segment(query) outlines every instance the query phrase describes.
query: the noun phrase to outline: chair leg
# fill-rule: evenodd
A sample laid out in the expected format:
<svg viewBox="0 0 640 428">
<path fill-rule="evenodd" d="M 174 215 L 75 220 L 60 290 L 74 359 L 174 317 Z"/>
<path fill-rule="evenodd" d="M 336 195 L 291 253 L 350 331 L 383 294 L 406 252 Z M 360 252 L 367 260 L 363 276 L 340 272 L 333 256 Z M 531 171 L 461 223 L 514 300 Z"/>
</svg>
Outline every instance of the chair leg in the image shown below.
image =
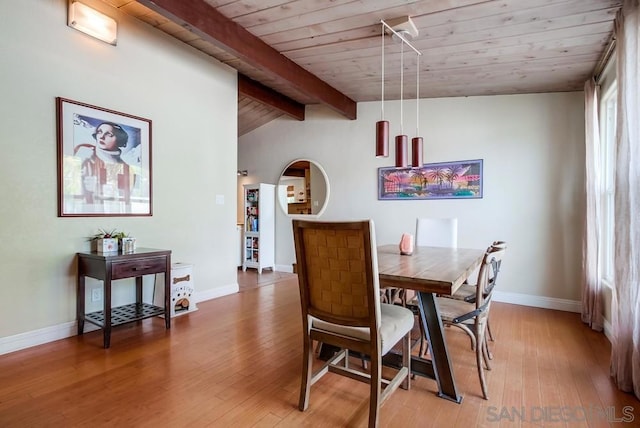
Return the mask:
<svg viewBox="0 0 640 428">
<path fill-rule="evenodd" d="M 488 392 L 486 384 L 483 366 L 483 360 L 484 348 L 483 344 L 485 340 L 485 325 L 481 324 L 482 325 L 476 325 L 477 330 L 476 331 L 477 335 L 476 340 L 476 359 L 479 378 L 484 399 L 488 401 Z"/>
<path fill-rule="evenodd" d="M 374 362 L 373 355 L 371 361 L 370 394 L 369 423 L 369 428 L 378 428 L 378 413 L 380 405 L 381 393 L 381 369 L 382 361 L 380 355 Z"/>
<path fill-rule="evenodd" d="M 472 351 L 477 349 L 477 340 L 475 330 L 478 326 L 474 327 L 472 326 L 470 327 L 462 323 L 456 324 L 449 324 L 447 323 L 448 326 L 454 326 L 459 328 L 466 332 L 470 340 L 470 347 Z"/>
<path fill-rule="evenodd" d="M 311 338 L 307 335 L 304 339 L 303 350 L 302 377 L 301 375 L 301 387 L 299 401 L 299 410 L 304 411 L 308 408 L 309 404 L 310 389 L 311 385 L 312 372 L 313 352 Z"/>
<path fill-rule="evenodd" d="M 489 348 L 487 337 L 485 335 L 485 344 L 484 344 L 487 356 L 489 360 L 491 360 L 493 359 L 493 355 Z M 487 332 L 488 334 L 488 331 Z"/>
<path fill-rule="evenodd" d="M 494 340 L 495 342 L 490 326 L 489 320 L 487 317 L 487 329 L 489 340 L 493 342 Z"/>
<path fill-rule="evenodd" d="M 411 369 L 411 330 L 402 340 L 403 340 L 402 350 L 403 367 L 407 367 L 408 371 L 407 375 L 403 381 L 401 388 L 406 389 L 404 390 L 409 390 L 411 386 L 411 374 L 412 376 Z"/>
<path fill-rule="evenodd" d="M 491 370 L 491 368 L 490 361 L 493 357 L 489 350 L 487 338 L 485 336 L 484 340 L 483 349 L 483 359 L 487 370 Z"/>
<path fill-rule="evenodd" d="M 426 332 L 424 331 L 424 327 L 420 318 L 420 316 L 418 316 L 418 321 L 421 338 L 420 336 L 420 342 L 419 357 L 423 358 L 425 357 L 428 350 L 428 343 L 426 339 Z"/>
<path fill-rule="evenodd" d="M 468 326 L 463 323 L 453 324 L 448 322 L 444 325 L 448 327 L 454 326 L 464 331 L 468 336 L 470 340 L 471 349 L 472 351 L 477 349 L 476 330 L 479 327 L 475 326 Z"/>
</svg>

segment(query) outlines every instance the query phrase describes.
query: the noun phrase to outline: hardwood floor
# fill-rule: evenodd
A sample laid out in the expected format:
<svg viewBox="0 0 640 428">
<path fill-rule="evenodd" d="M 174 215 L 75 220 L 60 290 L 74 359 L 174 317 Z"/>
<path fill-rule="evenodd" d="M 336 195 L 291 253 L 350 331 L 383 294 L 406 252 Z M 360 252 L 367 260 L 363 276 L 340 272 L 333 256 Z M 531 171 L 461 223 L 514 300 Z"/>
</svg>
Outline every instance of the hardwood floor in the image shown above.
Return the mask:
<svg viewBox="0 0 640 428">
<path fill-rule="evenodd" d="M 238 272 L 238 283 L 240 292 L 250 290 L 262 286 L 275 284 L 279 282 L 298 278 L 295 274 L 270 270 L 263 270 L 262 274 L 258 275 L 254 269 L 249 269 L 246 271 L 242 271 L 239 267 Z"/>
<path fill-rule="evenodd" d="M 311 388 L 310 408 L 304 413 L 297 410 L 301 364 L 301 326 L 296 275 L 276 273 L 270 285 L 267 276 L 257 279 L 255 273 L 239 273 L 239 280 L 252 286 L 243 292 L 198 304 L 199 310 L 173 319 L 172 329 L 166 332 L 162 319 L 151 319 L 113 329 L 110 349 L 103 349 L 99 331 L 0 356 L 0 427 L 73 427 L 86 426 L 171 427 L 194 426 L 230 427 L 367 426 L 368 386 L 336 375 L 327 375 Z M 449 328 L 446 333 L 459 388 L 465 399 L 459 405 L 435 396 L 435 381 L 416 376 L 410 391 L 397 390 L 381 408 L 380 422 L 382 427 L 495 427 L 568 426 L 573 427 L 640 426 L 640 403 L 632 395 L 619 392 L 609 379 L 609 345 L 606 338 L 582 325 L 578 314 L 494 303 L 491 322 L 496 342 L 491 344 L 494 355 L 493 370 L 487 372 L 490 400 L 482 400 L 473 354 L 464 333 Z"/>
</svg>

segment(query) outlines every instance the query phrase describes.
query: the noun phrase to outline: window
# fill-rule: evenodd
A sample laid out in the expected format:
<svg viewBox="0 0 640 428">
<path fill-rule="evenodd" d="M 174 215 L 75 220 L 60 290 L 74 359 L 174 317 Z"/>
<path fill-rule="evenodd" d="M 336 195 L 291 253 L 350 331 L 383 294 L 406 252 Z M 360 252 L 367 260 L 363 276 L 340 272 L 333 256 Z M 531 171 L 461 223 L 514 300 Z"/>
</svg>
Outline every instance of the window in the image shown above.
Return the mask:
<svg viewBox="0 0 640 428">
<path fill-rule="evenodd" d="M 615 152 L 616 130 L 617 96 L 617 86 L 614 82 L 603 94 L 600 105 L 601 163 L 601 197 L 602 219 L 601 229 L 602 235 L 602 249 L 601 253 L 602 261 L 602 280 L 612 287 L 614 274 L 614 196 L 615 174 Z"/>
</svg>

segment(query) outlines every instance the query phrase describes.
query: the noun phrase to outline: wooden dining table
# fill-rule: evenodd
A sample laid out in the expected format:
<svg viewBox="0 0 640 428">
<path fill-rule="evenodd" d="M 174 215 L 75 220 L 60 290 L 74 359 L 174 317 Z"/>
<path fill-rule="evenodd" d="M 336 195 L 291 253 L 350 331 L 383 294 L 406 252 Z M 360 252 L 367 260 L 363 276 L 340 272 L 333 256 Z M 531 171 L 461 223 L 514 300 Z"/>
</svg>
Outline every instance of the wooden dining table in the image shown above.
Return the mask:
<svg viewBox="0 0 640 428">
<path fill-rule="evenodd" d="M 415 290 L 418 295 L 421 320 L 429 345 L 431 359 L 412 356 L 412 373 L 436 379 L 439 397 L 460 403 L 462 398 L 457 389 L 448 350 L 444 339 L 443 328 L 435 295 L 452 295 L 476 268 L 480 266 L 485 251 L 480 249 L 447 248 L 441 247 L 416 247 L 412 255 L 401 255 L 397 244 L 378 246 L 377 254 L 380 286 Z"/>
</svg>

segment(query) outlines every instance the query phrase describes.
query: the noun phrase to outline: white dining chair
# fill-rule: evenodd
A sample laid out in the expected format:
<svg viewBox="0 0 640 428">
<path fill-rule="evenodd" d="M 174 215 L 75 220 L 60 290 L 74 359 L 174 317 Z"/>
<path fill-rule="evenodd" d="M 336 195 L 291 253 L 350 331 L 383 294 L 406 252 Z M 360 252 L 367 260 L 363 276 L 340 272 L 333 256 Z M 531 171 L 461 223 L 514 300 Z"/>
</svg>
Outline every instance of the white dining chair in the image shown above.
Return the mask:
<svg viewBox="0 0 640 428">
<path fill-rule="evenodd" d="M 415 242 L 417 246 L 427 246 L 444 247 L 457 248 L 458 234 L 458 222 L 457 218 L 417 218 L 416 223 L 416 238 Z"/>
</svg>

